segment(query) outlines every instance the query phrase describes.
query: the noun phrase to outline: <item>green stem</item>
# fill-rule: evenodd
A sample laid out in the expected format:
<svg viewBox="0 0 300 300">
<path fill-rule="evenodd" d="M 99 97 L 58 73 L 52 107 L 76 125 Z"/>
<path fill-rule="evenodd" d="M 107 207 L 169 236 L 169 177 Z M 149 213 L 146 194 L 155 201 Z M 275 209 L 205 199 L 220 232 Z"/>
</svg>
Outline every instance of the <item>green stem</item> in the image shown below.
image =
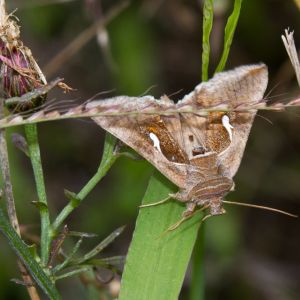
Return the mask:
<svg viewBox="0 0 300 300">
<path fill-rule="evenodd" d="M 93 268 L 91 267 L 82 267 L 78 268 L 69 272 L 67 272 L 61 275 L 55 277 L 55 281 L 63 279 L 69 277 L 77 275 L 84 272 L 90 271 Z"/>
<path fill-rule="evenodd" d="M 13 250 L 22 262 L 26 267 L 35 281 L 42 289 L 50 299 L 55 300 L 61 299 L 59 294 L 55 286 L 43 269 L 39 264 L 34 258 L 31 253 L 28 247 L 24 242 L 18 235 L 9 223 L 6 217 L 0 208 L 0 232 L 4 234 Z M 31 299 L 39 299 L 39 297 L 33 298 L 31 293 Z"/>
<path fill-rule="evenodd" d="M 83 239 L 84 238 L 80 238 L 76 243 L 70 254 L 66 258 L 63 262 L 55 267 L 52 271 L 53 275 L 54 274 L 60 271 L 66 267 L 74 256 L 79 249 L 82 243 Z"/>
<path fill-rule="evenodd" d="M 45 186 L 42 166 L 39 146 L 38 139 L 37 124 L 29 124 L 25 126 L 25 132 L 28 145 L 29 149 L 29 153 L 33 169 L 39 202 L 38 209 L 39 207 L 41 222 L 41 261 L 44 266 L 46 266 L 48 262 L 49 256 L 51 239 L 50 236 L 50 220 L 47 199 Z"/>
<path fill-rule="evenodd" d="M 76 196 L 76 201 L 70 201 L 63 209 L 52 224 L 52 236 L 54 236 L 61 225 L 70 214 L 84 199 L 94 188 L 98 183 L 106 174 L 116 160 L 118 156 L 113 154 L 113 150 L 116 142 L 116 140 L 112 135 L 107 134 L 103 155 L 100 165 L 96 173 L 81 190 Z"/>
</svg>

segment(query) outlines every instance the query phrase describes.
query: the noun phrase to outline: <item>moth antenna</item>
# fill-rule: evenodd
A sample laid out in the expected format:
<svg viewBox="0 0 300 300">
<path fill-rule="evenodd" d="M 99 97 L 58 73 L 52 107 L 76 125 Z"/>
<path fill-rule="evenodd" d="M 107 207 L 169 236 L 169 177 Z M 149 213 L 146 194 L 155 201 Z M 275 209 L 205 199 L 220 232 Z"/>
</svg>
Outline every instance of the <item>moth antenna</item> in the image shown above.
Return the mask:
<svg viewBox="0 0 300 300">
<path fill-rule="evenodd" d="M 223 200 L 222 202 L 226 204 L 231 204 L 235 205 L 248 207 L 261 209 L 266 210 L 268 210 L 274 212 L 280 213 L 291 217 L 298 218 L 298 215 L 292 214 L 288 212 L 281 210 L 266 206 L 257 205 L 253 204 L 239 202 L 227 201 Z"/>
<path fill-rule="evenodd" d="M 157 84 L 151 86 L 150 87 L 143 92 L 143 93 L 138 96 L 139 97 L 141 97 L 147 95 L 148 93 L 149 92 L 153 89 L 157 87 Z"/>
<path fill-rule="evenodd" d="M 141 205 L 138 207 L 141 208 L 150 207 L 155 206 L 166 203 L 167 202 L 171 199 L 173 198 L 169 196 L 157 202 L 147 204 Z"/>
</svg>

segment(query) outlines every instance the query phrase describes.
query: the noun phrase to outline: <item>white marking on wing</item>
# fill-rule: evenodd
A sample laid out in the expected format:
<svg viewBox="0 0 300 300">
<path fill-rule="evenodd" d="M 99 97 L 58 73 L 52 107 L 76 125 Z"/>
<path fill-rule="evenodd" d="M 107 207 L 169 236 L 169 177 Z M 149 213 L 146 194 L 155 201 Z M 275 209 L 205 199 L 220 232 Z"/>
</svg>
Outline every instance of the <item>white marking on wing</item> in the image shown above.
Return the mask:
<svg viewBox="0 0 300 300">
<path fill-rule="evenodd" d="M 230 141 L 232 141 L 232 136 L 233 134 L 232 129 L 234 128 L 230 123 L 229 117 L 226 115 L 225 114 L 222 118 L 222 123 L 224 127 L 228 133 L 229 135 Z"/>
<path fill-rule="evenodd" d="M 151 132 L 149 135 L 150 139 L 152 140 L 154 145 L 153 144 L 154 148 L 155 148 L 160 152 L 162 153 L 160 146 L 160 142 L 158 138 L 155 134 Z"/>
</svg>

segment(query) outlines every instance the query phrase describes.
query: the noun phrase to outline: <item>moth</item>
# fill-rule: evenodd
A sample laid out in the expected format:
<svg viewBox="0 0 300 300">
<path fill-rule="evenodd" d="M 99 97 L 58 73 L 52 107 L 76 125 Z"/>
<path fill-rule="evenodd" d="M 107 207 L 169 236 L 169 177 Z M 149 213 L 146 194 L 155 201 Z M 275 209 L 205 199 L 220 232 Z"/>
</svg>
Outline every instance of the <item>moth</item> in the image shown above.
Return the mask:
<svg viewBox="0 0 300 300">
<path fill-rule="evenodd" d="M 147 160 L 179 188 L 178 193 L 169 196 L 186 204 L 186 209 L 183 215 L 182 222 L 199 210 L 209 209 L 209 216 L 225 214 L 223 203 L 230 203 L 223 198 L 234 188 L 233 178 L 239 167 L 254 118 L 258 109 L 263 109 L 267 106 L 263 97 L 268 81 L 268 73 L 266 65 L 262 64 L 240 66 L 233 70 L 216 74 L 211 80 L 200 84 L 180 101 L 176 103 L 164 95 L 158 100 L 151 96 L 137 97 L 120 96 L 104 100 L 94 100 L 69 109 L 63 112 L 56 110 L 40 110 L 31 114 L 27 117 L 23 114 L 14 115 L 0 120 L 0 128 L 53 120 L 86 117 L 92 118 L 97 124 L 133 149 Z M 57 80 L 36 91 L 33 95 L 46 93 L 61 80 Z M 235 204 L 267 209 L 295 217 L 296 216 L 273 208 L 248 204 L 233 202 Z M 32 92 L 20 97 L 6 100 L 17 103 L 32 97 Z M 153 204 L 154 205 L 165 202 L 161 201 Z M 282 105 L 274 109 L 282 109 Z"/>
<path fill-rule="evenodd" d="M 264 102 L 263 97 L 268 81 L 268 73 L 266 65 L 262 64 L 240 66 L 236 69 L 217 74 L 210 80 L 199 85 L 189 94 L 176 104 L 166 96 L 158 100 L 150 96 L 136 98 L 131 101 L 121 98 L 114 103 L 122 106 L 124 111 L 136 111 L 136 115 L 106 116 L 92 117 L 97 124 L 136 151 L 153 165 L 172 182 L 179 187 L 179 191 L 170 197 L 186 204 L 184 218 L 189 218 L 197 208 L 209 209 L 209 216 L 224 214 L 223 199 L 234 187 L 233 178 L 239 167 L 248 137 L 256 112 L 255 106 L 260 102 Z M 113 106 L 109 102 L 93 101 L 85 107 L 89 110 L 101 107 L 102 112 Z M 158 113 L 145 114 L 149 107 Z M 197 114 L 197 111 L 206 111 L 207 115 Z M 243 111 L 243 107 L 251 107 L 255 108 Z"/>
</svg>

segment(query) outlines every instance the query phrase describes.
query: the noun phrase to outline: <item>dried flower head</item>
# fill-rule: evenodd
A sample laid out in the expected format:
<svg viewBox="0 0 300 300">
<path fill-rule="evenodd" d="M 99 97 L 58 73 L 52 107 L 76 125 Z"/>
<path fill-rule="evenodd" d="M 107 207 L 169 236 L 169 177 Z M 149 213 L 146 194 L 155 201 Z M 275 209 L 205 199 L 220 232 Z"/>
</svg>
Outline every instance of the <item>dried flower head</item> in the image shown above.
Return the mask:
<svg viewBox="0 0 300 300">
<path fill-rule="evenodd" d="M 47 83 L 45 78 L 38 65 L 32 55 L 31 50 L 25 47 L 20 39 L 20 32 L 19 27 L 12 15 L 6 15 L 4 8 L 0 8 L 0 68 L 1 88 L 2 98 L 6 99 L 14 97 L 19 97 L 40 87 Z M 22 112 L 34 109 L 46 101 L 46 94 L 35 98 L 10 105 L 6 108 L 13 112 Z"/>
</svg>

